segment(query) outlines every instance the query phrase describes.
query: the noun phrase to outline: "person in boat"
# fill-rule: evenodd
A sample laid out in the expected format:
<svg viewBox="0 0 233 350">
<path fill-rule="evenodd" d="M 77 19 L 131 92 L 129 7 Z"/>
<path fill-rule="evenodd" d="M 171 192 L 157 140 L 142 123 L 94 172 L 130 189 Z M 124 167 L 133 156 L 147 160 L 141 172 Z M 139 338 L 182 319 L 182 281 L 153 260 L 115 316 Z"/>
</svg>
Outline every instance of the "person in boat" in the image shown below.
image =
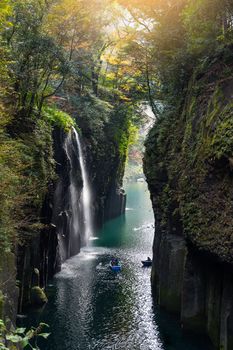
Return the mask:
<svg viewBox="0 0 233 350">
<path fill-rule="evenodd" d="M 147 257 L 147 261 L 151 261 L 151 258 L 149 257 Z"/>
<path fill-rule="evenodd" d="M 119 260 L 117 258 L 113 258 L 111 261 L 112 265 L 115 266 L 119 265 Z"/>
</svg>

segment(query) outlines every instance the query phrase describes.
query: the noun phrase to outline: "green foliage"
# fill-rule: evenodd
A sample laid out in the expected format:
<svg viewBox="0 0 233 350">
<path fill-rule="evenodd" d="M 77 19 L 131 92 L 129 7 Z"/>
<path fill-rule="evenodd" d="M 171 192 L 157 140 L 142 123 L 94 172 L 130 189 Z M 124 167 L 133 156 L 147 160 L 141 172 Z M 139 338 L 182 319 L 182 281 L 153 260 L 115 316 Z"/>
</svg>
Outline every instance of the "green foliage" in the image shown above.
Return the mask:
<svg viewBox="0 0 233 350">
<path fill-rule="evenodd" d="M 8 137 L 2 129 L 0 148 L 1 153 L 0 160 L 1 165 L 0 170 L 1 187 L 0 192 L 1 203 L 0 216 L 0 249 L 10 249 L 12 244 L 16 241 L 16 231 L 19 242 L 27 239 L 28 234 L 37 231 L 40 209 L 49 184 L 55 176 L 54 170 L 55 164 L 53 157 L 52 136 L 51 134 L 52 130 L 51 126 L 43 120 L 39 119 L 32 134 L 21 135 L 20 139 L 12 139 Z"/>
<path fill-rule="evenodd" d="M 218 20 L 218 16 L 221 16 L 221 12 L 224 8 L 224 4 L 216 0 L 212 1 L 207 1 L 200 0 L 196 1 L 190 1 L 186 7 L 182 14 L 185 28 L 187 32 L 187 47 L 190 52 L 196 55 L 204 54 L 209 53 L 214 50 L 219 43 L 216 40 L 222 32 L 222 28 L 221 19 Z"/>
<path fill-rule="evenodd" d="M 195 68 L 199 65 L 200 61 L 207 61 L 214 53 L 221 52 L 227 46 L 231 45 L 233 40 L 232 19 L 233 7 L 231 1 L 206 0 L 146 1 L 143 4 L 137 0 L 128 2 L 123 0 L 119 0 L 119 3 L 127 8 L 134 24 L 134 35 L 127 46 L 126 51 L 131 60 L 131 64 L 140 71 L 140 83 L 144 76 L 144 86 L 148 94 L 148 99 L 156 116 L 160 114 L 155 105 L 155 100 L 162 101 L 164 106 L 169 106 L 176 105 L 176 100 L 177 96 L 182 96 Z"/>
<path fill-rule="evenodd" d="M 48 325 L 44 323 L 40 323 L 38 327 L 36 328 L 31 328 L 31 329 L 27 331 L 26 328 L 17 328 L 14 330 L 8 330 L 3 321 L 3 320 L 0 319 L 0 348 L 3 350 L 9 350 L 18 349 L 20 346 L 20 350 L 25 348 L 34 350 L 39 349 L 39 348 L 37 344 L 38 338 L 42 338 L 47 339 L 50 334 L 51 333 L 44 333 L 42 332 L 43 328 L 48 327 L 50 327 Z"/>
<path fill-rule="evenodd" d="M 55 45 L 52 39 L 44 35 L 42 28 L 43 17 L 48 8 L 48 2 L 32 1 L 1 2 L 0 29 L 0 50 L 1 54 L 0 67 L 0 111 L 1 115 L 0 126 L 0 176 L 1 182 L 0 197 L 2 205 L 0 211 L 0 251 L 11 249 L 15 243 L 24 243 L 40 229 L 41 225 L 39 221 L 40 211 L 48 185 L 55 178 L 53 152 L 52 127 L 57 125 L 67 130 L 73 125 L 73 121 L 68 115 L 53 108 L 47 109 L 46 116 L 41 116 L 41 110 L 46 98 L 53 93 L 67 70 L 67 66 L 61 48 Z"/>
<path fill-rule="evenodd" d="M 15 91 L 15 98 L 17 101 L 17 120 L 24 121 L 28 118 L 31 119 L 36 109 L 39 114 L 46 98 L 51 96 L 61 84 L 68 70 L 68 65 L 64 56 L 63 49 L 56 44 L 52 38 L 44 34 L 43 29 L 43 18 L 49 6 L 47 1 L 17 1 L 11 2 L 12 15 L 11 13 L 11 26 L 2 32 L 2 48 L 8 51 L 8 61 L 6 66 L 10 72 L 11 83 Z"/>
<path fill-rule="evenodd" d="M 186 98 L 177 102 L 174 109 L 163 114 L 150 133 L 146 144 L 145 169 L 151 190 L 154 195 L 154 204 L 158 218 L 158 226 L 165 232 L 182 234 L 197 248 L 216 255 L 223 261 L 232 261 L 231 247 L 232 243 L 231 229 L 232 223 L 231 213 L 232 209 L 232 150 L 233 146 L 232 137 L 232 103 L 230 94 L 232 83 L 229 78 L 232 74 L 232 65 L 225 54 L 225 49 L 221 54 L 217 53 L 211 58 L 200 62 L 189 82 L 188 89 L 183 91 Z"/>
<path fill-rule="evenodd" d="M 220 79 L 226 79 L 231 72 L 232 15 L 232 4 L 228 1 L 193 0 L 165 1 L 118 1 L 121 7 L 107 0 L 101 2 L 94 0 L 88 7 L 81 1 L 72 0 L 52 1 L 21 0 L 9 1 L 3 0 L 0 6 L 0 51 L 1 57 L 0 68 L 1 156 L 1 166 L 0 175 L 3 185 L 0 191 L 0 197 L 3 205 L 0 211 L 2 246 L 9 248 L 15 239 L 15 231 L 19 232 L 21 241 L 39 228 L 39 212 L 49 183 L 55 179 L 52 139 L 52 132 L 54 125 L 68 132 L 76 122 L 90 143 L 95 159 L 100 163 L 106 165 L 104 157 L 111 158 L 114 164 L 119 161 L 119 180 L 122 176 L 128 148 L 139 124 L 140 104 L 147 99 L 157 117 L 157 130 L 151 132 L 147 146 L 151 153 L 170 151 L 163 161 L 158 159 L 157 170 L 153 164 L 154 174 L 164 173 L 171 159 L 179 152 L 185 153 L 185 166 L 197 164 L 200 174 L 204 176 L 205 172 L 202 162 L 214 162 L 231 156 L 231 107 L 222 106 L 218 93 L 205 97 L 209 102 L 206 112 L 200 114 L 198 97 L 202 90 L 201 84 L 211 90 L 211 81 L 187 86 L 194 71 L 195 79 L 212 65 L 211 55 L 217 62 L 223 55 L 226 68 Z M 168 212 L 178 197 L 177 191 L 170 185 L 170 192 L 173 197 Z M 187 110 L 184 114 L 179 110 L 184 101 L 186 95 Z M 179 176 L 173 163 L 170 170 L 172 175 Z M 46 101 L 54 95 L 55 106 Z M 125 21 L 125 11 L 122 6 L 128 10 Z M 110 147 L 106 153 L 106 143 Z M 169 134 L 175 129 L 174 135 Z M 180 158 L 175 163 L 182 162 Z"/>
<path fill-rule="evenodd" d="M 77 123 L 80 128 L 85 130 L 85 133 L 90 134 L 94 137 L 98 138 L 98 136 L 103 137 L 104 128 L 108 123 L 110 119 L 111 113 L 114 107 L 109 103 L 89 93 L 84 96 L 79 97 L 75 95 L 71 96 L 71 103 L 74 109 L 76 110 L 75 117 Z"/>
<path fill-rule="evenodd" d="M 230 112 L 231 112 L 226 120 L 226 118 L 218 124 L 218 125 L 211 141 L 211 146 L 212 154 L 216 159 L 220 159 L 226 157 L 232 157 L 233 141 L 233 129 L 232 110 L 232 106 Z"/>
<path fill-rule="evenodd" d="M 61 110 L 59 110 L 55 107 L 49 107 L 47 106 L 43 108 L 43 116 L 47 122 L 49 122 L 51 125 L 59 127 L 61 129 L 62 129 L 67 132 L 71 129 L 72 126 L 75 126 L 75 122 L 74 121 L 70 115 L 66 113 Z"/>
<path fill-rule="evenodd" d="M 0 31 L 5 30 L 3 29 L 10 28 L 8 27 L 12 24 L 9 22 L 9 18 L 12 14 L 12 5 L 10 1 L 8 0 L 2 0 L 0 4 Z"/>
<path fill-rule="evenodd" d="M 133 107 L 126 104 L 121 103 L 118 105 L 116 105 L 112 112 L 108 127 L 106 131 L 109 138 L 113 141 L 116 146 L 117 153 L 120 159 L 125 163 L 129 145 L 134 141 L 134 137 L 136 133 L 137 128 L 133 122 L 135 115 L 135 111 Z"/>
<path fill-rule="evenodd" d="M 24 166 L 22 159 L 23 145 L 19 142 L 10 140 L 10 139 L 2 135 L 0 146 L 0 165 L 1 163 L 0 172 L 1 185 L 0 192 L 1 205 L 0 212 L 0 249 L 9 249 L 15 232 L 15 226 L 17 221 L 20 221 L 20 213 L 19 213 L 23 200 L 23 196 L 21 186 L 21 176 Z"/>
</svg>

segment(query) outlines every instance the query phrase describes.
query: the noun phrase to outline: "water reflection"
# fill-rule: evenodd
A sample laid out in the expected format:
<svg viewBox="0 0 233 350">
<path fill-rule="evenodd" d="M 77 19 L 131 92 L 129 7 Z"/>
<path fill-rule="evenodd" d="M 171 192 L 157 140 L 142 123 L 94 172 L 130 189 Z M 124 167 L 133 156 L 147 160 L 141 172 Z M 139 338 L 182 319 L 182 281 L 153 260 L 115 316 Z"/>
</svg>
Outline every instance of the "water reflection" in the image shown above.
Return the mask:
<svg viewBox="0 0 233 350">
<path fill-rule="evenodd" d="M 50 324 L 52 333 L 48 341 L 43 346 L 43 350 L 95 350 L 117 350 L 208 350 L 207 343 L 198 342 L 192 337 L 185 337 L 182 332 L 177 321 L 171 317 L 161 312 L 153 302 L 151 294 L 150 275 L 150 268 L 141 268 L 141 260 L 151 255 L 151 250 L 153 238 L 153 219 L 151 206 L 145 184 L 137 184 L 128 186 L 128 207 L 133 209 L 127 211 L 125 216 L 108 222 L 103 229 L 96 236 L 89 247 L 83 250 L 81 254 L 69 260 L 65 263 L 61 272 L 56 277 L 50 290 L 50 301 L 41 314 L 32 314 L 31 318 L 44 321 Z M 112 256 L 117 256 L 122 262 L 122 272 L 114 273 L 109 268 L 109 262 Z"/>
</svg>

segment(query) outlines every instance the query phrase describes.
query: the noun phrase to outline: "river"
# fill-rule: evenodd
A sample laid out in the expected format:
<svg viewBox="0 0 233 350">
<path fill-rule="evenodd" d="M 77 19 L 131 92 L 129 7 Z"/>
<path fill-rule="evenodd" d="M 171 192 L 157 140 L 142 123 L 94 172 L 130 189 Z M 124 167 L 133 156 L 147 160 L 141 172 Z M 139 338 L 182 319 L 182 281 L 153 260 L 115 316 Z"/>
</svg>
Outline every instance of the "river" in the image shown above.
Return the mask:
<svg viewBox="0 0 233 350">
<path fill-rule="evenodd" d="M 142 268 L 141 261 L 151 255 L 154 231 L 153 224 L 153 214 L 146 184 L 142 183 L 135 183 L 126 185 L 127 197 L 127 209 L 125 215 L 106 223 L 102 230 L 90 241 L 90 245 L 82 250 L 80 254 L 68 260 L 63 266 L 61 272 L 57 274 L 48 287 L 49 303 L 42 309 L 30 313 L 26 322 L 30 324 L 42 321 L 49 324 L 51 334 L 47 341 L 40 346 L 42 350 L 143 350 L 206 350 L 211 349 L 206 339 L 183 333 L 175 316 L 162 312 L 153 302 L 150 281 L 151 268 Z M 110 257 L 118 257 L 122 263 L 122 270 L 119 274 L 112 272 L 109 268 Z"/>
</svg>

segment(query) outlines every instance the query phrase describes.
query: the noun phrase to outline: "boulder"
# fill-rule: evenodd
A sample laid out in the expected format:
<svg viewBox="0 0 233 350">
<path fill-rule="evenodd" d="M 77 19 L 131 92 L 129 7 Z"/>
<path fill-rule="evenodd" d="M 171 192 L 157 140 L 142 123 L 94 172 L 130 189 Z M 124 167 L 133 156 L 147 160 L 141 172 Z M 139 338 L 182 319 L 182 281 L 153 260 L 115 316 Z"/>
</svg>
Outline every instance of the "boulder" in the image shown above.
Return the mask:
<svg viewBox="0 0 233 350">
<path fill-rule="evenodd" d="M 31 301 L 32 305 L 39 306 L 41 306 L 48 302 L 47 296 L 46 295 L 43 289 L 37 286 L 36 286 L 31 289 Z"/>
</svg>

